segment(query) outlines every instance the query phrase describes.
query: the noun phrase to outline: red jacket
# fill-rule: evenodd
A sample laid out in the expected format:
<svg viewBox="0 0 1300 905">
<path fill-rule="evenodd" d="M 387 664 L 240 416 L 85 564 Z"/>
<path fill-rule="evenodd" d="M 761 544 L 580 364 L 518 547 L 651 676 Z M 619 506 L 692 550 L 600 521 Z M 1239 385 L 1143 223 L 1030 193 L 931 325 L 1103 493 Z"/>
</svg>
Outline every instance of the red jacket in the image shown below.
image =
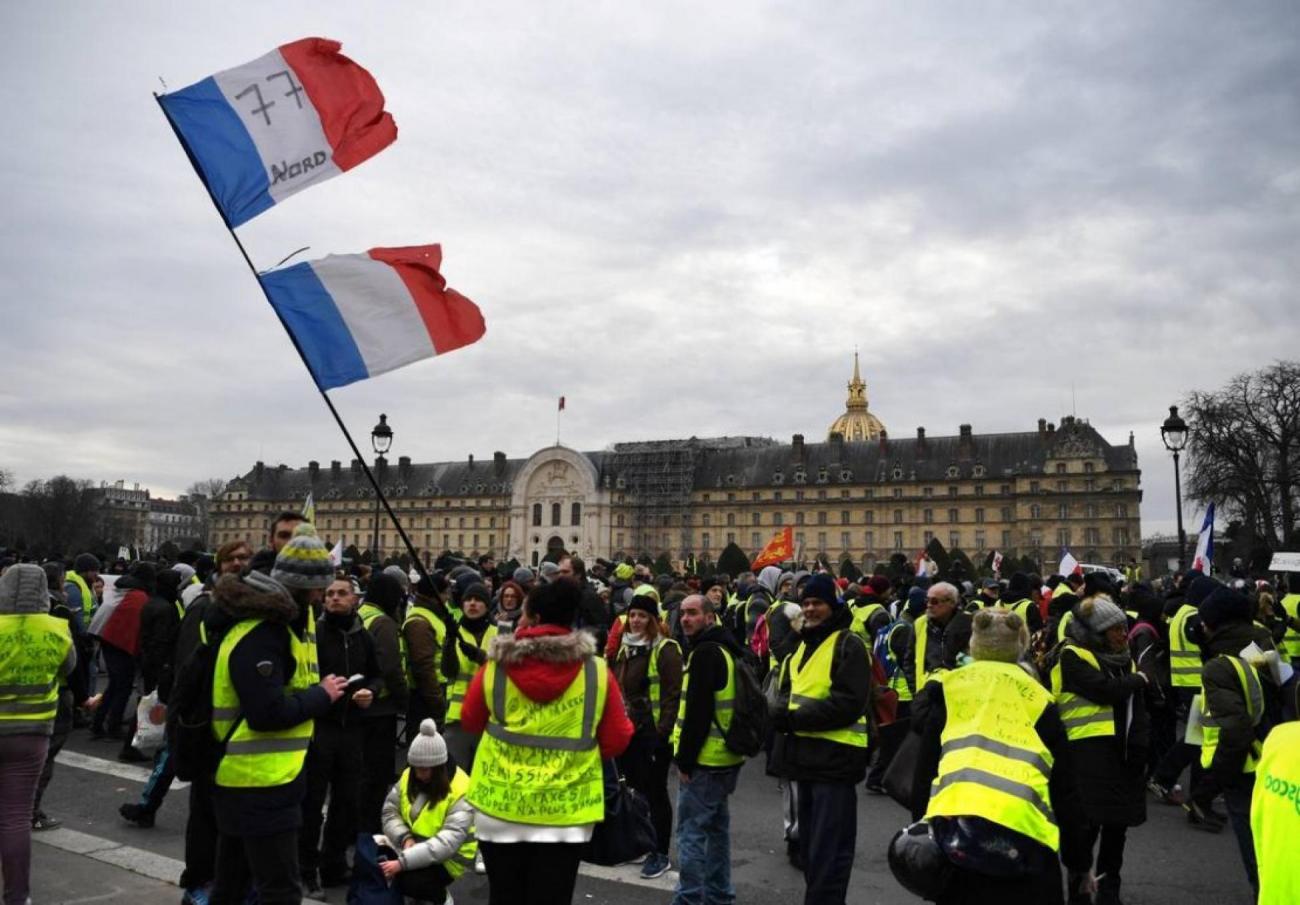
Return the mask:
<svg viewBox="0 0 1300 905">
<path fill-rule="evenodd" d="M 148 592 L 137 588 L 129 590 L 108 618 L 98 634 L 101 640 L 135 656 L 139 656 L 140 646 L 139 641 L 142 609 L 149 600 Z"/>
<path fill-rule="evenodd" d="M 493 658 L 505 663 L 507 676 L 531 701 L 546 702 L 558 698 L 570 685 L 582 667 L 583 655 L 593 656 L 588 635 L 576 633 L 560 626 L 542 625 L 517 630 L 513 636 L 498 636 L 492 649 Z M 622 755 L 632 737 L 635 728 L 626 714 L 621 692 L 616 681 L 610 675 L 605 706 L 597 727 L 597 736 L 601 757 L 606 759 Z M 471 681 L 462 707 L 461 727 L 468 732 L 481 733 L 486 729 L 489 713 L 483 690 L 484 670 L 481 666 Z M 572 659 L 557 659 L 553 652 L 545 659 L 529 654 L 529 647 L 544 646 L 551 648 L 570 647 L 574 654 Z M 599 668 L 608 669 L 606 663 L 598 662 Z"/>
</svg>

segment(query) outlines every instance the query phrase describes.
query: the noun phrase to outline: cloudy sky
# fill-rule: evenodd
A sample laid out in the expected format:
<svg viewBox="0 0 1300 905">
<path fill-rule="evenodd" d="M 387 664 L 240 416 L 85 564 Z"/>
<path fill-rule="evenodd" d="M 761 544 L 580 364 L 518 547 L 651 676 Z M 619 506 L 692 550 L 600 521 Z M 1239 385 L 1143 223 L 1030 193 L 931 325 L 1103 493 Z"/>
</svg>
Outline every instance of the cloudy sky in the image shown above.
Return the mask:
<svg viewBox="0 0 1300 905">
<path fill-rule="evenodd" d="M 556 396 L 567 395 L 563 441 L 588 450 L 619 440 L 734 434 L 820 436 L 840 410 L 856 344 L 874 409 L 895 436 L 952 434 L 966 421 L 978 432 L 1025 430 L 1075 410 L 1118 444 L 1133 430 L 1145 473 L 1144 534 L 1172 525 L 1172 474 L 1157 431 L 1170 402 L 1297 351 L 1300 328 L 1300 7 L 1292 3 L 759 3 L 295 3 L 272 3 L 7 3 L 0 10 L 0 63 L 10 124 L 0 148 L 0 464 L 21 482 L 61 472 L 98 481 L 121 478 L 173 495 L 195 479 L 241 473 L 253 464 L 351 458 L 348 449 L 152 100 L 161 79 L 174 90 L 308 34 L 332 37 L 376 76 L 401 131 L 397 144 L 357 169 L 289 200 L 240 229 L 259 268 L 307 244 L 307 257 L 441 241 L 447 280 L 482 306 L 489 328 L 480 344 L 332 393 L 361 442 L 382 410 L 397 431 L 394 452 L 421 460 L 529 454 L 554 440 Z"/>
</svg>

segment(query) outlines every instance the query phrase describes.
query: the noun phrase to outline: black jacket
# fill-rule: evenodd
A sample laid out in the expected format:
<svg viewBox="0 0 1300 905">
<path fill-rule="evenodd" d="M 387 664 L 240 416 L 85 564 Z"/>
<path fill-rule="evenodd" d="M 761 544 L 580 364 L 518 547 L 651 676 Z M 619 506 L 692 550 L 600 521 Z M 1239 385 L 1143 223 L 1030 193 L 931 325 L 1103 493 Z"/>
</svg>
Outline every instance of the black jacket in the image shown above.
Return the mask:
<svg viewBox="0 0 1300 905">
<path fill-rule="evenodd" d="M 870 695 L 871 677 L 870 653 L 861 639 L 849 630 L 853 616 L 848 607 L 842 607 L 820 626 L 805 629 L 802 635 L 803 651 L 794 653 L 801 667 L 834 632 L 842 630 L 831 659 L 831 689 L 826 700 L 803 704 L 794 712 L 787 710 L 792 680 L 790 668 L 783 669 L 779 687 L 781 704 L 773 715 L 773 728 L 781 734 L 781 752 L 776 758 L 781 774 L 795 780 L 814 782 L 856 784 L 865 778 L 867 766 L 867 749 L 849 746 L 821 738 L 798 736 L 796 731 L 819 731 L 848 727 L 865 714 Z"/>
<path fill-rule="evenodd" d="M 356 691 L 366 687 L 377 697 L 383 685 L 374 642 L 355 613 L 342 618 L 326 613 L 316 623 L 317 657 L 321 676 L 335 674 L 346 678 L 360 673 L 364 678 L 362 682 L 349 688 L 321 719 L 343 726 L 356 723 L 357 716 L 365 712 L 352 704 L 351 699 Z"/>
<path fill-rule="evenodd" d="M 689 643 L 685 671 L 690 678 L 681 702 L 682 728 L 673 758 L 681 772 L 689 775 L 697 769 L 699 753 L 713 723 L 715 714 L 714 693 L 725 688 L 727 676 L 726 663 L 721 649 L 726 648 L 737 662 L 742 658 L 742 649 L 729 630 L 716 623 L 705 629 Z"/>
<path fill-rule="evenodd" d="M 297 665 L 291 651 L 289 631 L 303 638 L 309 612 L 285 595 L 260 591 L 234 576 L 222 576 L 213 592 L 213 605 L 206 621 L 210 640 L 218 637 L 242 619 L 262 619 L 230 652 L 228 667 L 245 723 L 254 730 L 271 731 L 286 729 L 325 715 L 331 705 L 328 694 L 318 685 L 290 693 L 287 687 Z M 304 770 L 294 780 L 283 785 L 266 788 L 214 788 L 213 803 L 219 831 L 227 835 L 255 836 L 286 832 L 301 826 L 302 801 L 306 787 Z"/>
<path fill-rule="evenodd" d="M 930 673 L 939 668 L 955 669 L 957 656 L 968 649 L 971 634 L 972 618 L 969 613 L 956 611 L 946 625 L 941 626 L 928 618 L 925 623 L 927 634 L 925 661 L 926 672 Z M 909 688 L 915 693 L 921 690 L 916 688 L 915 659 L 916 634 L 915 627 L 909 634 L 908 644 L 901 666 Z"/>
<path fill-rule="evenodd" d="M 181 620 L 176 603 L 154 593 L 140 611 L 139 660 L 144 693 L 158 689 L 161 698 L 167 693 L 160 687 L 165 685 L 169 691 L 174 674 L 173 661 Z"/>
</svg>

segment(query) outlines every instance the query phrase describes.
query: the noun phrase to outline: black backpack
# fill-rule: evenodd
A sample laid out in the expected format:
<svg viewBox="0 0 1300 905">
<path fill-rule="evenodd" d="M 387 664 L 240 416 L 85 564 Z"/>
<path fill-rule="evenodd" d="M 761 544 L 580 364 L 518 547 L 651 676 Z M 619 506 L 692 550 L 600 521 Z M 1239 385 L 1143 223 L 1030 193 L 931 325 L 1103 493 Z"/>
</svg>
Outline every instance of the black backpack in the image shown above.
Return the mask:
<svg viewBox="0 0 1300 905">
<path fill-rule="evenodd" d="M 169 755 L 178 779 L 191 782 L 211 777 L 215 774 L 228 742 L 244 718 L 240 713 L 223 740 L 213 738 L 212 722 L 213 718 L 212 698 L 217 657 L 225 631 L 217 633 L 208 632 L 189 658 L 177 671 L 168 702 L 166 728 Z"/>
<path fill-rule="evenodd" d="M 734 666 L 734 697 L 732 717 L 729 727 L 723 729 L 715 711 L 714 722 L 723 733 L 724 744 L 732 753 L 751 758 L 762 751 L 770 731 L 770 716 L 760 682 L 750 663 L 728 650 L 723 655 L 730 657 Z"/>
</svg>

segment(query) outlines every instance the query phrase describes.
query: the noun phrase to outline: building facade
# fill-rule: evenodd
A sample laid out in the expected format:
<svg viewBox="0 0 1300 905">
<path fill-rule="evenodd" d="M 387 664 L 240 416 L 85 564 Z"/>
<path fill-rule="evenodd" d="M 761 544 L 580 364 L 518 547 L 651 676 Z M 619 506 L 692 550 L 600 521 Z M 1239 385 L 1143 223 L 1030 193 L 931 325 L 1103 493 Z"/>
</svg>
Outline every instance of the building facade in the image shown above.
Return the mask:
<svg viewBox="0 0 1300 905">
<path fill-rule="evenodd" d="M 150 498 L 145 537 L 145 548 L 156 551 L 165 543 L 170 541 L 179 545 L 199 538 L 201 531 L 201 520 L 198 506 L 187 497 L 183 496 L 176 500 Z"/>
<path fill-rule="evenodd" d="M 797 433 L 788 444 L 756 436 L 618 443 L 593 453 L 553 445 L 520 460 L 498 452 L 489 460 L 417 464 L 403 456 L 395 466 L 382 459 L 374 465 L 375 475 L 419 555 L 430 560 L 445 551 L 538 563 L 551 551 L 566 550 L 590 558 L 620 554 L 714 559 L 728 543 L 736 543 L 751 557 L 779 530 L 789 525 L 805 560 L 820 555 L 835 563 L 847 556 L 866 568 L 898 552 L 911 557 L 935 537 L 949 550 L 961 549 L 976 562 L 994 548 L 1007 556 L 1030 556 L 1051 568 L 1067 546 L 1081 562 L 1124 563 L 1140 554 L 1140 475 L 1133 440 L 1114 446 L 1086 421 L 1067 415 L 1058 426 L 1040 418 L 1034 431 L 977 435 L 968 424 L 951 436 L 892 438 L 874 415 L 849 437 L 833 429 L 824 443 L 809 443 Z M 211 547 L 239 538 L 264 546 L 271 519 L 281 510 L 299 511 L 309 491 L 315 500 L 317 528 L 328 542 L 372 548 L 376 499 L 359 461 L 294 469 L 257 464 L 211 503 Z M 386 515 L 380 519 L 378 552 L 382 557 L 404 552 L 400 539 Z M 848 414 L 866 414 L 865 395 L 855 363 Z"/>
</svg>

